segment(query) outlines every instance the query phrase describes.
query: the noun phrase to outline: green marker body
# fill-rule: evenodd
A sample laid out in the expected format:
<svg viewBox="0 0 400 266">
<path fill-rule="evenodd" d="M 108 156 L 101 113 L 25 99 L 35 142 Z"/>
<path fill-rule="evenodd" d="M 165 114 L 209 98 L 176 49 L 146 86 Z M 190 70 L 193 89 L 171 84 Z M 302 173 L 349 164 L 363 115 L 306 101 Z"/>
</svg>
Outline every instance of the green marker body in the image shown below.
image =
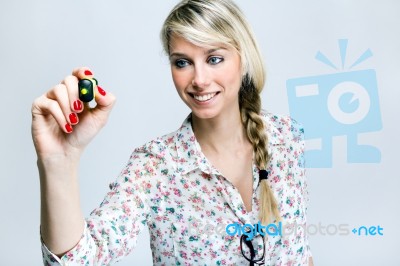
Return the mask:
<svg viewBox="0 0 400 266">
<path fill-rule="evenodd" d="M 83 102 L 89 102 L 93 100 L 95 96 L 94 89 L 94 84 L 92 80 L 86 79 L 81 79 L 78 84 L 79 90 L 79 99 Z"/>
</svg>

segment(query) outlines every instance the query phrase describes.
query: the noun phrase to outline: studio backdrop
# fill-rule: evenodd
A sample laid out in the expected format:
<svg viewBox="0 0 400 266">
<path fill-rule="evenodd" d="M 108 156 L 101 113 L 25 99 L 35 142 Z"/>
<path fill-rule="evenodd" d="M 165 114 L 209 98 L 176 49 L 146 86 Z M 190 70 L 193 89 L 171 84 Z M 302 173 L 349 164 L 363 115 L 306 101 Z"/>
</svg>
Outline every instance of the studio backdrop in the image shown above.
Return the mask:
<svg viewBox="0 0 400 266">
<path fill-rule="evenodd" d="M 307 231 L 315 264 L 324 266 L 351 265 L 400 265 L 399 192 L 400 183 L 399 166 L 400 64 L 400 2 L 395 0 L 369 1 L 346 0 L 262 1 L 237 0 L 255 31 L 267 68 L 267 83 L 262 95 L 264 109 L 276 114 L 289 114 L 304 126 L 306 142 L 306 164 L 310 200 Z M 189 111 L 177 95 L 171 77 L 167 58 L 162 51 L 159 35 L 162 22 L 177 0 L 135 1 L 98 1 L 2 0 L 0 4 L 0 81 L 1 101 L 0 108 L 1 218 L 0 265 L 41 265 L 39 226 L 40 200 L 36 157 L 30 135 L 31 105 L 33 100 L 59 82 L 77 66 L 87 66 L 92 69 L 104 88 L 117 96 L 117 102 L 107 125 L 85 151 L 80 166 L 81 198 L 84 214 L 88 215 L 100 203 L 108 188 L 108 184 L 116 177 L 127 161 L 134 148 L 152 139 L 177 129 Z M 152 265 L 149 235 L 146 230 L 141 233 L 136 250 L 118 265 Z"/>
</svg>

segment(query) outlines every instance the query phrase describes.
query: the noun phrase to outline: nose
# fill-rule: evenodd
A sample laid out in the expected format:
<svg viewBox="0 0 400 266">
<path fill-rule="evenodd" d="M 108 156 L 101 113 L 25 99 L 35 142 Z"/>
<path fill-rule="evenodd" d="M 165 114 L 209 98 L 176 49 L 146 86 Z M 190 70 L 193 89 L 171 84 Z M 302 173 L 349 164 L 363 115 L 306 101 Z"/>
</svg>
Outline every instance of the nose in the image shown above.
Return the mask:
<svg viewBox="0 0 400 266">
<path fill-rule="evenodd" d="M 207 67 L 204 65 L 196 65 L 194 71 L 194 76 L 192 81 L 192 85 L 193 85 L 195 89 L 206 89 L 210 84 L 210 74 L 208 71 Z"/>
</svg>

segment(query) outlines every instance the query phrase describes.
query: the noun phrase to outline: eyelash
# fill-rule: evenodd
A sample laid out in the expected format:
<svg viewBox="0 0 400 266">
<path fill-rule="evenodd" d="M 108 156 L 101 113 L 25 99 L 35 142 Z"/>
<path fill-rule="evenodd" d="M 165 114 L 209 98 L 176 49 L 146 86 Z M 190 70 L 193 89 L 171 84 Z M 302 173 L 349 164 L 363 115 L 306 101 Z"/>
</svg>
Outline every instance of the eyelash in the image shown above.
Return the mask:
<svg viewBox="0 0 400 266">
<path fill-rule="evenodd" d="M 212 65 L 216 65 L 224 61 L 224 58 L 216 56 L 211 56 L 213 57 L 208 58 L 207 62 L 211 64 Z M 183 68 L 187 66 L 190 62 L 188 60 L 184 59 L 177 59 L 174 63 L 174 65 L 178 68 Z M 210 63 L 212 59 L 217 59 L 218 62 L 214 63 Z M 186 64 L 183 66 L 179 64 L 184 63 Z"/>
<path fill-rule="evenodd" d="M 188 60 L 183 59 L 179 59 L 175 61 L 174 65 L 178 68 L 184 68 L 189 63 Z M 184 66 L 180 65 L 181 63 L 185 63 L 186 65 Z"/>
</svg>

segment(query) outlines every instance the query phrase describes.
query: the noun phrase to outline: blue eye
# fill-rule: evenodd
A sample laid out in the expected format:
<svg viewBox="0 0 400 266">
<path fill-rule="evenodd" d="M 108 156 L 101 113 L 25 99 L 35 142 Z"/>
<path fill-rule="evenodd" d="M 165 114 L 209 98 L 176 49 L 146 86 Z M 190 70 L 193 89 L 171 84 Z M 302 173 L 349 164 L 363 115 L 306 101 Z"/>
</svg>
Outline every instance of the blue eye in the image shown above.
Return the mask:
<svg viewBox="0 0 400 266">
<path fill-rule="evenodd" d="M 190 63 L 186 60 L 182 59 L 179 59 L 175 61 L 175 66 L 179 68 L 181 68 L 185 67 Z"/>
<path fill-rule="evenodd" d="M 213 64 L 211 65 L 215 65 L 223 61 L 223 58 L 221 57 L 217 57 L 213 56 L 215 57 L 211 57 L 208 59 L 208 63 Z"/>
</svg>

